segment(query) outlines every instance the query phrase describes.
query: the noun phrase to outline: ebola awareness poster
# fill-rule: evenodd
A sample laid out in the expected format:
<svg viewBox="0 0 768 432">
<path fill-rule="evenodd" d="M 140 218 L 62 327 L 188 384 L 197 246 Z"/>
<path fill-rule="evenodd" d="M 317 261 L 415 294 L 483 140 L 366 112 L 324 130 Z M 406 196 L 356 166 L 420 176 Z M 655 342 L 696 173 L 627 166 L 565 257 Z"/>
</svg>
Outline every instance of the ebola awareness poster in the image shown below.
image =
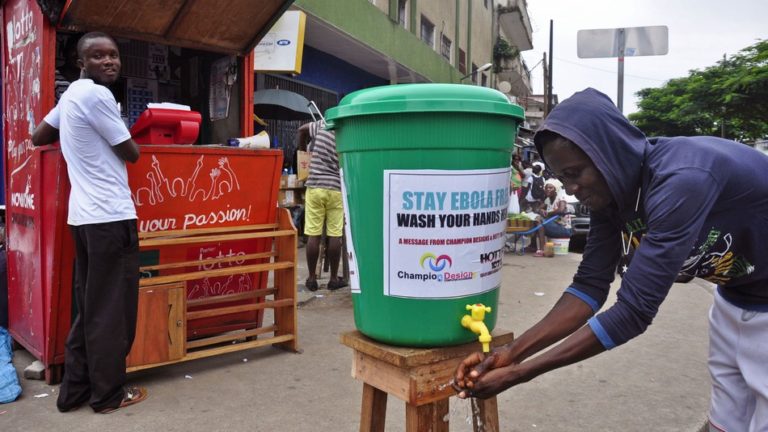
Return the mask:
<svg viewBox="0 0 768 432">
<path fill-rule="evenodd" d="M 477 294 L 492 290 L 500 285 L 509 191 L 510 170 L 506 168 L 485 170 L 384 170 L 384 295 L 413 298 L 453 298 Z"/>
</svg>

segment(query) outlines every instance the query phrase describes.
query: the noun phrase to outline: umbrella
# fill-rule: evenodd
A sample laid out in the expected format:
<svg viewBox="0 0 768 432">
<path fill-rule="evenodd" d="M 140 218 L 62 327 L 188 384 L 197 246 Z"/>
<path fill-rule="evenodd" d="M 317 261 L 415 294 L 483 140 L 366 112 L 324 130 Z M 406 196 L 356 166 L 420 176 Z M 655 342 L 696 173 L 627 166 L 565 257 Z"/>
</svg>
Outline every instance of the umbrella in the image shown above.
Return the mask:
<svg viewBox="0 0 768 432">
<path fill-rule="evenodd" d="M 286 90 L 274 89 L 267 89 L 254 92 L 254 113 L 261 118 L 267 119 L 284 120 L 310 120 L 312 117 L 309 108 L 310 103 L 308 99 L 297 93 Z"/>
</svg>

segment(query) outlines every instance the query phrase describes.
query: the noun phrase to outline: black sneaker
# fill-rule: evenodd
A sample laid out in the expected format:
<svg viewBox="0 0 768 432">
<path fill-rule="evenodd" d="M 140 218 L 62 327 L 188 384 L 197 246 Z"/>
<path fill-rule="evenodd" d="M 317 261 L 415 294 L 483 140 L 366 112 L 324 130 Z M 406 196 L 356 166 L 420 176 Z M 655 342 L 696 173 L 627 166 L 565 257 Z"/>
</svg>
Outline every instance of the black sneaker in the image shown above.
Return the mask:
<svg viewBox="0 0 768 432">
<path fill-rule="evenodd" d="M 305 286 L 308 290 L 313 292 L 318 290 L 318 284 L 316 280 L 310 280 L 308 278 L 305 282 Z"/>
<path fill-rule="evenodd" d="M 327 285 L 327 289 L 331 291 L 337 290 L 341 288 L 345 287 L 349 284 L 346 281 L 341 278 L 336 278 L 335 280 L 331 280 Z"/>
</svg>

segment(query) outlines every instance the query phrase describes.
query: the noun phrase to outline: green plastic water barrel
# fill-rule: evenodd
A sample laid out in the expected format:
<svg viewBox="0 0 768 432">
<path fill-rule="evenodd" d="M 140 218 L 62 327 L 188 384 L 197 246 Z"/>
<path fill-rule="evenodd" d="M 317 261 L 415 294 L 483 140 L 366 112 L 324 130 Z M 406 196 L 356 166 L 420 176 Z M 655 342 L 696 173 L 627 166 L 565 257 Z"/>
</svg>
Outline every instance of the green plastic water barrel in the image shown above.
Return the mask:
<svg viewBox="0 0 768 432">
<path fill-rule="evenodd" d="M 461 326 L 460 320 L 467 312 L 466 305 L 481 303 L 493 309 L 484 319 L 490 331 L 496 322 L 509 193 L 510 157 L 518 127 L 524 118 L 523 109 L 513 104 L 500 92 L 479 86 L 444 84 L 403 84 L 365 89 L 348 95 L 326 113 L 327 128 L 335 131 L 343 179 L 348 255 L 355 322 L 359 331 L 372 338 L 388 344 L 419 347 L 453 345 L 477 340 L 477 336 Z"/>
</svg>

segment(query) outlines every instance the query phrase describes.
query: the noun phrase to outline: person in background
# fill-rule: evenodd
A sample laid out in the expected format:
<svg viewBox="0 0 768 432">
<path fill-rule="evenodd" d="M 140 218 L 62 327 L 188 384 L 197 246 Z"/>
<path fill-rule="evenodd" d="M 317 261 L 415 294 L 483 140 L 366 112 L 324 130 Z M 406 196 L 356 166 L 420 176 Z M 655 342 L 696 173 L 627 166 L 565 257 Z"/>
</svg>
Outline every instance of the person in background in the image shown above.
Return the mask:
<svg viewBox="0 0 768 432">
<path fill-rule="evenodd" d="M 525 197 L 526 197 L 529 190 L 533 174 L 531 165 L 529 161 L 522 160 L 519 165 L 520 169 L 519 170 L 522 178 L 520 194 L 520 206 L 521 210 L 525 208 L 526 201 Z"/>
<path fill-rule="evenodd" d="M 510 209 L 517 209 L 513 212 L 511 211 L 508 213 L 519 213 L 519 202 L 522 186 L 522 170 L 521 161 L 519 155 L 515 154 L 512 159 L 510 177 Z"/>
<path fill-rule="evenodd" d="M 531 172 L 532 171 L 529 181 L 529 185 L 520 206 L 521 212 L 527 215 L 532 220 L 540 222 L 538 212 L 545 197 L 544 186 L 544 179 L 542 175 L 543 167 L 543 162 L 537 161 L 532 164 Z M 543 251 L 544 243 L 538 241 L 539 237 L 538 233 L 531 236 L 531 243 L 523 250 L 532 253 L 536 256 L 543 256 Z"/>
<path fill-rule="evenodd" d="M 591 225 L 582 261 L 572 282 L 551 310 L 544 318 L 514 341 L 485 357 L 479 352 L 468 357 L 458 367 L 453 378 L 460 397 L 489 397 L 554 369 L 573 364 L 619 346 L 641 334 L 649 327 L 677 277 L 698 277 L 717 284 L 709 317 L 709 366 L 712 382 L 709 422 L 711 431 L 768 431 L 768 254 L 764 253 L 768 235 L 768 156 L 741 143 L 712 137 L 647 138 L 627 120 L 606 95 L 589 88 L 565 100 L 551 112 L 533 139 L 538 151 L 569 192 L 591 209 Z M 606 299 L 618 265 L 625 269 L 615 304 L 598 314 Z M 639 245 L 629 261 L 629 250 L 634 238 L 640 238 Z M 546 352 L 533 356 L 551 346 Z"/>
<path fill-rule="evenodd" d="M 521 205 L 521 210 L 531 212 L 536 212 L 540 206 L 545 197 L 544 192 L 544 179 L 542 175 L 543 169 L 543 163 L 539 162 L 532 163 L 532 172 L 529 180 L 529 184 L 525 196 L 523 205 Z"/>
<path fill-rule="evenodd" d="M 545 237 L 554 238 L 571 238 L 571 231 L 570 218 L 568 212 L 567 203 L 564 192 L 559 181 L 555 179 L 547 179 L 544 188 L 546 197 L 538 211 L 536 220 L 539 225 L 554 216 L 560 216 L 556 219 L 543 225 L 543 227 L 536 232 L 539 248 L 533 256 L 539 257 L 543 256 L 542 245 L 545 245 Z"/>
<path fill-rule="evenodd" d="M 325 224 L 327 240 L 327 254 L 330 270 L 330 278 L 327 286 L 327 290 L 336 290 L 347 286 L 347 282 L 342 278 L 338 277 L 344 220 L 339 163 L 334 132 L 324 130 L 324 122 L 320 120 L 302 125 L 299 129 L 299 142 L 303 143 L 309 138 L 310 142 L 308 149 L 311 155 L 308 177 L 305 182 L 305 215 L 304 232 L 307 237 L 306 252 L 309 274 L 304 286 L 311 291 L 316 291 L 318 287 L 316 269 L 319 255 L 321 236 Z"/>
<path fill-rule="evenodd" d="M 570 238 L 571 234 L 570 219 L 570 215 L 566 198 L 566 194 L 562 187 L 562 183 L 555 178 L 551 178 L 545 181 L 545 193 L 546 197 L 539 211 L 542 218 L 547 219 L 553 216 L 558 216 L 557 223 L 550 226 L 545 225 L 545 233 L 548 238 Z"/>
<path fill-rule="evenodd" d="M 58 411 L 68 412 L 88 403 L 95 412 L 106 413 L 140 402 L 148 396 L 145 388 L 126 385 L 126 357 L 130 351 L 135 335 L 138 301 L 139 253 L 138 249 L 137 218 L 128 183 L 126 162 L 135 163 L 139 157 L 139 149 L 122 120 L 114 97 L 107 87 L 118 79 L 121 68 L 120 54 L 114 39 L 104 33 L 94 32 L 84 35 L 78 42 L 77 49 L 81 78 L 70 85 L 59 101 L 34 131 L 32 141 L 36 147 L 60 140 L 71 186 L 68 209 L 68 224 L 73 235 L 76 254 L 73 297 L 77 307 L 77 313 L 66 341 L 64 374 L 57 401 Z"/>
<path fill-rule="evenodd" d="M 77 45 L 80 35 L 72 35 L 68 36 L 62 52 L 64 60 L 64 64 L 55 70 L 55 103 L 58 104 L 59 100 L 70 84 L 80 78 L 81 69 L 78 65 L 78 60 Z"/>
</svg>

